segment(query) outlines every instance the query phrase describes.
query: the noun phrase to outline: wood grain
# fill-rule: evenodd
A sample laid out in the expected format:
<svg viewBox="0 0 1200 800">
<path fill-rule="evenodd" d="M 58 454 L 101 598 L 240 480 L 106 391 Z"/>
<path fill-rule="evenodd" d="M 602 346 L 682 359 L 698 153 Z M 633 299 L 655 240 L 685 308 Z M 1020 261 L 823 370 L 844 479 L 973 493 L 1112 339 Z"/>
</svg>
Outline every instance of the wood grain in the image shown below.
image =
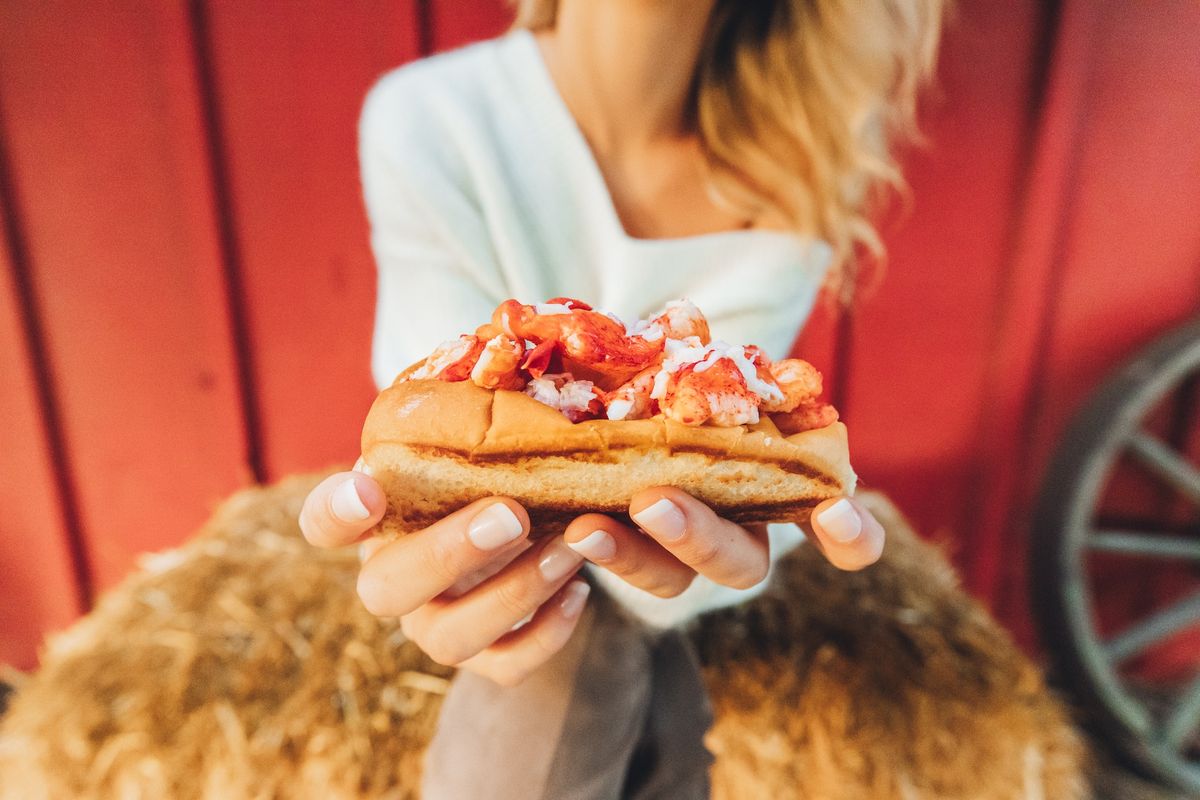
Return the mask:
<svg viewBox="0 0 1200 800">
<path fill-rule="evenodd" d="M 183 541 L 219 499 L 247 481 L 245 434 L 206 154 L 188 18 L 182 3 L 132 2 L 108 9 L 63 2 L 0 5 L 0 91 L 14 188 L 27 247 L 29 279 L 45 335 L 45 357 L 49 362 L 81 527 L 97 587 L 108 586 L 127 573 L 137 554 Z"/>
</svg>

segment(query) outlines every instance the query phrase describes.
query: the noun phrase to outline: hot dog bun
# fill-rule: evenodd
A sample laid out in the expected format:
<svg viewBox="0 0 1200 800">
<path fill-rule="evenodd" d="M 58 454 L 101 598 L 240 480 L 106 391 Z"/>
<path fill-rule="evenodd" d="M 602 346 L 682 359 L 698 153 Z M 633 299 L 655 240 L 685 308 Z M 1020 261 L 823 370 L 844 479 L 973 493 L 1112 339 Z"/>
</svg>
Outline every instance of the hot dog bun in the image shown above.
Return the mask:
<svg viewBox="0 0 1200 800">
<path fill-rule="evenodd" d="M 378 396 L 367 417 L 362 436 L 362 458 L 389 498 L 381 533 L 391 535 L 417 530 L 482 497 L 501 495 L 516 499 L 529 511 L 535 533 L 558 531 L 576 516 L 590 511 L 625 516 L 632 494 L 653 486 L 675 486 L 701 499 L 722 516 L 738 522 L 803 521 L 815 505 L 824 499 L 853 493 L 856 477 L 849 464 L 846 428 L 840 423 L 784 437 L 768 417 L 749 427 L 686 426 L 660 417 L 626 421 L 600 419 L 575 423 L 522 392 L 483 389 L 468 381 L 404 380 L 411 369 Z"/>
</svg>

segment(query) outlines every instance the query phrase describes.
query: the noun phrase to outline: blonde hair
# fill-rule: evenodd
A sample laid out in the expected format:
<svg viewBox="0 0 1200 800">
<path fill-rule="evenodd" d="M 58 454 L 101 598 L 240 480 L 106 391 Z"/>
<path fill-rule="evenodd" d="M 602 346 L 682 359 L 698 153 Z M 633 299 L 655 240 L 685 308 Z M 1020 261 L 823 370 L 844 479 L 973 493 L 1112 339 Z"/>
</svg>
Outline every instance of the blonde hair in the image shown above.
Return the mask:
<svg viewBox="0 0 1200 800">
<path fill-rule="evenodd" d="M 853 256 L 860 250 L 881 258 L 884 249 L 872 220 L 884 198 L 904 186 L 894 152 L 898 143 L 916 138 L 916 96 L 933 70 L 946 0 L 716 0 L 699 64 L 690 112 L 718 196 L 735 207 L 782 222 L 791 229 L 827 240 L 833 246 L 837 265 L 831 277 L 846 298 L 853 287 Z M 517 27 L 536 29 L 554 26 L 559 0 L 517 0 Z"/>
</svg>

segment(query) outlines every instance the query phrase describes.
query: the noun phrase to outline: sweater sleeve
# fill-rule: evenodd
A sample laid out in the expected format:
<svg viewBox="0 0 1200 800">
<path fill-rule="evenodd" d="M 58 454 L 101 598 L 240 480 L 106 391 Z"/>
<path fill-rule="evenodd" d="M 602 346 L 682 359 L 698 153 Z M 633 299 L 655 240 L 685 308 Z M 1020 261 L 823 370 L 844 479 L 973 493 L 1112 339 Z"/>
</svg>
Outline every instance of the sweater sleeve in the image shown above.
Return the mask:
<svg viewBox="0 0 1200 800">
<path fill-rule="evenodd" d="M 401 370 L 430 353 L 441 342 L 476 328 L 506 296 L 504 283 L 496 270 L 478 206 L 440 162 L 435 133 L 417 122 L 422 114 L 421 97 L 404 86 L 404 75 L 395 72 L 381 80 L 366 98 L 359 126 L 360 169 L 372 248 L 377 267 L 377 298 L 371 370 L 378 388 L 387 387 Z"/>
</svg>

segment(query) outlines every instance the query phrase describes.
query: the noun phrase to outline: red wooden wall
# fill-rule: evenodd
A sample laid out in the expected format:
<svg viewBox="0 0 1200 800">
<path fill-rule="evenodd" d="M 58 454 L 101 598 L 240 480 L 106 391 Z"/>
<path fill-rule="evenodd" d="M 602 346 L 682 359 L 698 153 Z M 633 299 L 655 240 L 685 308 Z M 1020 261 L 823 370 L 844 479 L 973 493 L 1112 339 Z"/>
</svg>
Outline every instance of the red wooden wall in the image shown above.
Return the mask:
<svg viewBox="0 0 1200 800">
<path fill-rule="evenodd" d="M 106 6 L 61 0 L 0 3 L 0 529 L 0 660 L 30 666 L 42 632 L 61 627 L 130 569 L 138 553 L 183 541 L 221 497 L 247 482 L 354 459 L 358 427 L 372 395 L 367 365 L 374 281 L 355 167 L 355 121 L 363 95 L 376 76 L 407 59 L 502 31 L 508 14 L 500 0 L 306 0 L 295 3 L 129 0 Z M 857 467 L 867 485 L 890 491 L 925 531 L 951 539 L 969 584 L 1025 639 L 1029 628 L 1024 599 L 1026 517 L 1046 457 L 1070 413 L 1109 366 L 1200 307 L 1200 81 L 1200 6 L 1184 0 L 1152 4 L 962 0 L 944 48 L 938 91 L 927 104 L 928 147 L 910 157 L 911 209 L 887 225 L 891 259 L 879 287 L 846 319 L 821 311 L 806 332 L 803 349 L 825 364 L 853 433 Z"/>
</svg>

